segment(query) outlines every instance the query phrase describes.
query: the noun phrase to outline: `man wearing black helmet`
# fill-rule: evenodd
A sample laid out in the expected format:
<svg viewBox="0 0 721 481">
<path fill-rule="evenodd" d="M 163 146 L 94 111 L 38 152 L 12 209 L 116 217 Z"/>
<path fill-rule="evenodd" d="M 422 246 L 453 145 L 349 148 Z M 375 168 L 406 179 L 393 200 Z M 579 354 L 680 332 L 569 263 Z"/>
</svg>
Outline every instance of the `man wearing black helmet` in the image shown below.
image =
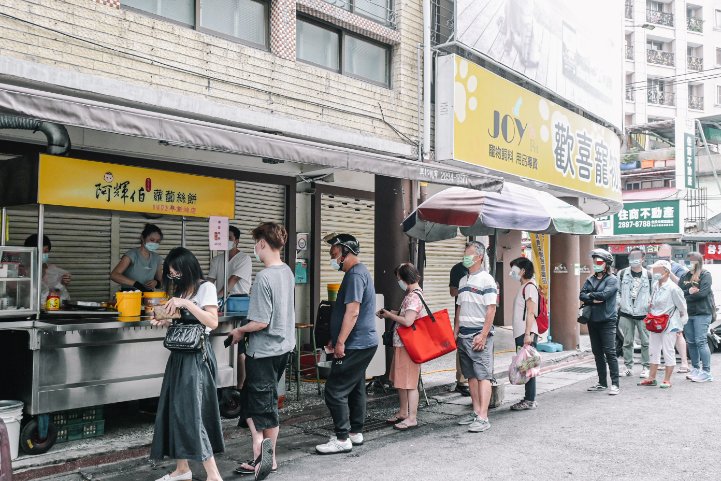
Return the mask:
<svg viewBox="0 0 721 481">
<path fill-rule="evenodd" d="M 331 316 L 331 340 L 328 346 L 333 352 L 334 358 L 329 376 L 326 383 L 325 400 L 332 416 L 336 434 L 327 443 L 315 447 L 319 454 L 333 454 L 350 452 L 353 445 L 363 445 L 362 432 L 366 415 L 365 372 L 377 350 L 378 338 L 375 326 L 375 293 L 373 280 L 369 271 L 359 260 L 360 246 L 356 238 L 349 234 L 332 234 L 324 239 L 330 246 L 330 262 L 333 269 L 343 271 L 344 275 Z"/>
<path fill-rule="evenodd" d="M 599 381 L 587 390 L 591 392 L 599 392 L 608 390 L 608 394 L 613 395 L 619 394 L 619 370 L 616 352 L 617 304 L 618 280 L 611 272 L 613 257 L 608 251 L 601 249 L 595 249 L 591 252 L 592 264 L 594 274 L 586 280 L 580 294 L 580 299 L 584 306 L 590 307 L 590 317 L 588 321 L 588 329 L 593 353 L 595 358 Z M 607 363 L 612 385 L 608 389 Z"/>
</svg>

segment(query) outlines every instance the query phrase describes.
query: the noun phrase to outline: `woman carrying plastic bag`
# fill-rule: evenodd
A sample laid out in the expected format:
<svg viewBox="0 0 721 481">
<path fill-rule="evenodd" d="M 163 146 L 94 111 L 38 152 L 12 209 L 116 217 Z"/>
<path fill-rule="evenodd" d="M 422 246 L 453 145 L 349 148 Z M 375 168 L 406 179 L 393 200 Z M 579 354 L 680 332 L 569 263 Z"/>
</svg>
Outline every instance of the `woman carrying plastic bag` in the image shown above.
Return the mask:
<svg viewBox="0 0 721 481">
<path fill-rule="evenodd" d="M 511 269 L 510 276 L 522 285 L 514 301 L 513 318 L 513 333 L 516 345 L 520 350 L 514 358 L 509 369 L 509 378 L 512 384 L 525 384 L 525 395 L 522 400 L 511 406 L 512 411 L 531 410 L 537 408 L 536 395 L 536 377 L 540 372 L 540 356 L 535 348 L 538 340 L 538 329 L 536 318 L 538 314 L 539 296 L 539 288 L 533 279 L 535 271 L 533 263 L 525 257 L 520 257 L 510 262 Z"/>
</svg>

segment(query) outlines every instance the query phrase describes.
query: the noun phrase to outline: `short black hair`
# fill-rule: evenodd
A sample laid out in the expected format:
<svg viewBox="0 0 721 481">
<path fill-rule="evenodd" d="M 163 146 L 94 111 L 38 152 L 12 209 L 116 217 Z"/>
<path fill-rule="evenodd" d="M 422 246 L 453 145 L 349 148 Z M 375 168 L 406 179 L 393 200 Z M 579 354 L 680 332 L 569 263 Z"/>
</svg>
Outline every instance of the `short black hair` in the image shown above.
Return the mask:
<svg viewBox="0 0 721 481">
<path fill-rule="evenodd" d="M 142 232 L 141 233 L 141 238 L 144 240 L 148 238 L 151 234 L 156 233 L 160 236 L 161 240 L 163 239 L 163 235 L 161 229 L 156 225 L 150 223 L 146 223 Z"/>
<path fill-rule="evenodd" d="M 196 294 L 199 286 L 204 279 L 202 269 L 195 255 L 188 249 L 181 247 L 176 247 L 169 252 L 163 263 L 163 279 L 165 292 L 174 296 L 191 298 Z M 170 266 L 181 275 L 181 279 L 173 280 L 169 278 L 170 270 Z"/>
<path fill-rule="evenodd" d="M 233 226 L 229 226 L 229 232 L 231 232 L 234 236 L 236 240 L 240 239 L 240 231 L 237 227 Z"/>
<path fill-rule="evenodd" d="M 510 264 L 511 267 L 517 267 L 520 269 L 525 271 L 523 277 L 526 279 L 530 279 L 534 276 L 535 272 L 535 268 L 533 262 L 525 257 L 520 257 L 511 261 Z"/>
<path fill-rule="evenodd" d="M 629 254 L 635 252 L 640 252 L 645 258 L 645 251 L 639 247 L 633 247 L 629 252 Z"/>
<path fill-rule="evenodd" d="M 414 265 L 410 263 L 403 263 L 396 267 L 394 271 L 395 275 L 405 282 L 407 284 L 414 284 L 420 282 L 421 278 L 420 274 Z"/>
<path fill-rule="evenodd" d="M 38 247 L 38 234 L 32 234 L 25 239 L 24 244 L 25 247 Z M 44 235 L 43 238 L 43 246 L 47 246 L 49 251 L 53 248 L 50 240 L 48 236 Z"/>
</svg>

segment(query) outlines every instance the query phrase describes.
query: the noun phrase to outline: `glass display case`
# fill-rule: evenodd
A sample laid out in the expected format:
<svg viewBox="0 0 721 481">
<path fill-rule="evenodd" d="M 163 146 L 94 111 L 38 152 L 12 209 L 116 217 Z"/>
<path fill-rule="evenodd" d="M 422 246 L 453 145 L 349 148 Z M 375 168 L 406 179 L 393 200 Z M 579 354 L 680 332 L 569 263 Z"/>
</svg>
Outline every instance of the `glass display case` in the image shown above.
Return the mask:
<svg viewBox="0 0 721 481">
<path fill-rule="evenodd" d="M 32 247 L 0 246 L 0 318 L 11 318 L 26 317 L 38 313 L 37 298 L 37 249 Z"/>
</svg>

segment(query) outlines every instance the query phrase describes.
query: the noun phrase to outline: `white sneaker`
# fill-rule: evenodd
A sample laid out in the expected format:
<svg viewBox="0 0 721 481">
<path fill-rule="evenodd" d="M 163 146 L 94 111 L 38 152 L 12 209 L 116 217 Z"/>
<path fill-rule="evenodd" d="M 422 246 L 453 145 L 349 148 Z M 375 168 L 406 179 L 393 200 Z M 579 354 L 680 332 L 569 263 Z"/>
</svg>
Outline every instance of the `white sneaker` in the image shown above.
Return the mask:
<svg viewBox="0 0 721 481">
<path fill-rule="evenodd" d="M 619 387 L 615 385 L 611 385 L 611 386 L 608 393 L 610 395 L 617 395 L 620 393 L 620 389 Z"/>
<path fill-rule="evenodd" d="M 349 438 L 353 446 L 358 446 L 363 445 L 364 441 L 364 438 L 362 433 L 356 433 L 358 434 L 350 433 L 349 434 Z"/>
<path fill-rule="evenodd" d="M 640 378 L 644 379 L 648 379 L 650 375 L 649 369 L 645 367 L 644 367 L 641 372 L 640 374 Z"/>
<path fill-rule="evenodd" d="M 161 478 L 159 478 L 155 481 L 191 481 L 192 479 L 192 473 L 193 472 L 189 471 L 188 472 L 174 476 L 170 476 L 173 473 L 167 474 Z"/>
<path fill-rule="evenodd" d="M 623 371 L 622 371 L 620 375 L 623 377 L 630 377 L 632 376 L 632 372 L 630 368 L 627 368 Z"/>
<path fill-rule="evenodd" d="M 474 411 L 466 416 L 461 418 L 458 422 L 457 424 L 462 426 L 466 425 L 470 425 L 474 422 L 475 422 L 477 416 Z"/>
<path fill-rule="evenodd" d="M 327 443 L 316 446 L 316 451 L 320 454 L 332 454 L 347 453 L 352 451 L 353 445 L 350 438 L 343 441 L 339 441 L 336 436 L 332 436 Z"/>
<path fill-rule="evenodd" d="M 491 427 L 488 419 L 483 419 L 477 416 L 473 423 L 469 425 L 468 430 L 470 432 L 482 432 L 487 431 Z"/>
<path fill-rule="evenodd" d="M 692 368 L 692 370 L 686 375 L 686 379 L 688 380 L 692 380 L 696 377 L 697 377 L 700 371 L 698 368 Z"/>
</svg>

